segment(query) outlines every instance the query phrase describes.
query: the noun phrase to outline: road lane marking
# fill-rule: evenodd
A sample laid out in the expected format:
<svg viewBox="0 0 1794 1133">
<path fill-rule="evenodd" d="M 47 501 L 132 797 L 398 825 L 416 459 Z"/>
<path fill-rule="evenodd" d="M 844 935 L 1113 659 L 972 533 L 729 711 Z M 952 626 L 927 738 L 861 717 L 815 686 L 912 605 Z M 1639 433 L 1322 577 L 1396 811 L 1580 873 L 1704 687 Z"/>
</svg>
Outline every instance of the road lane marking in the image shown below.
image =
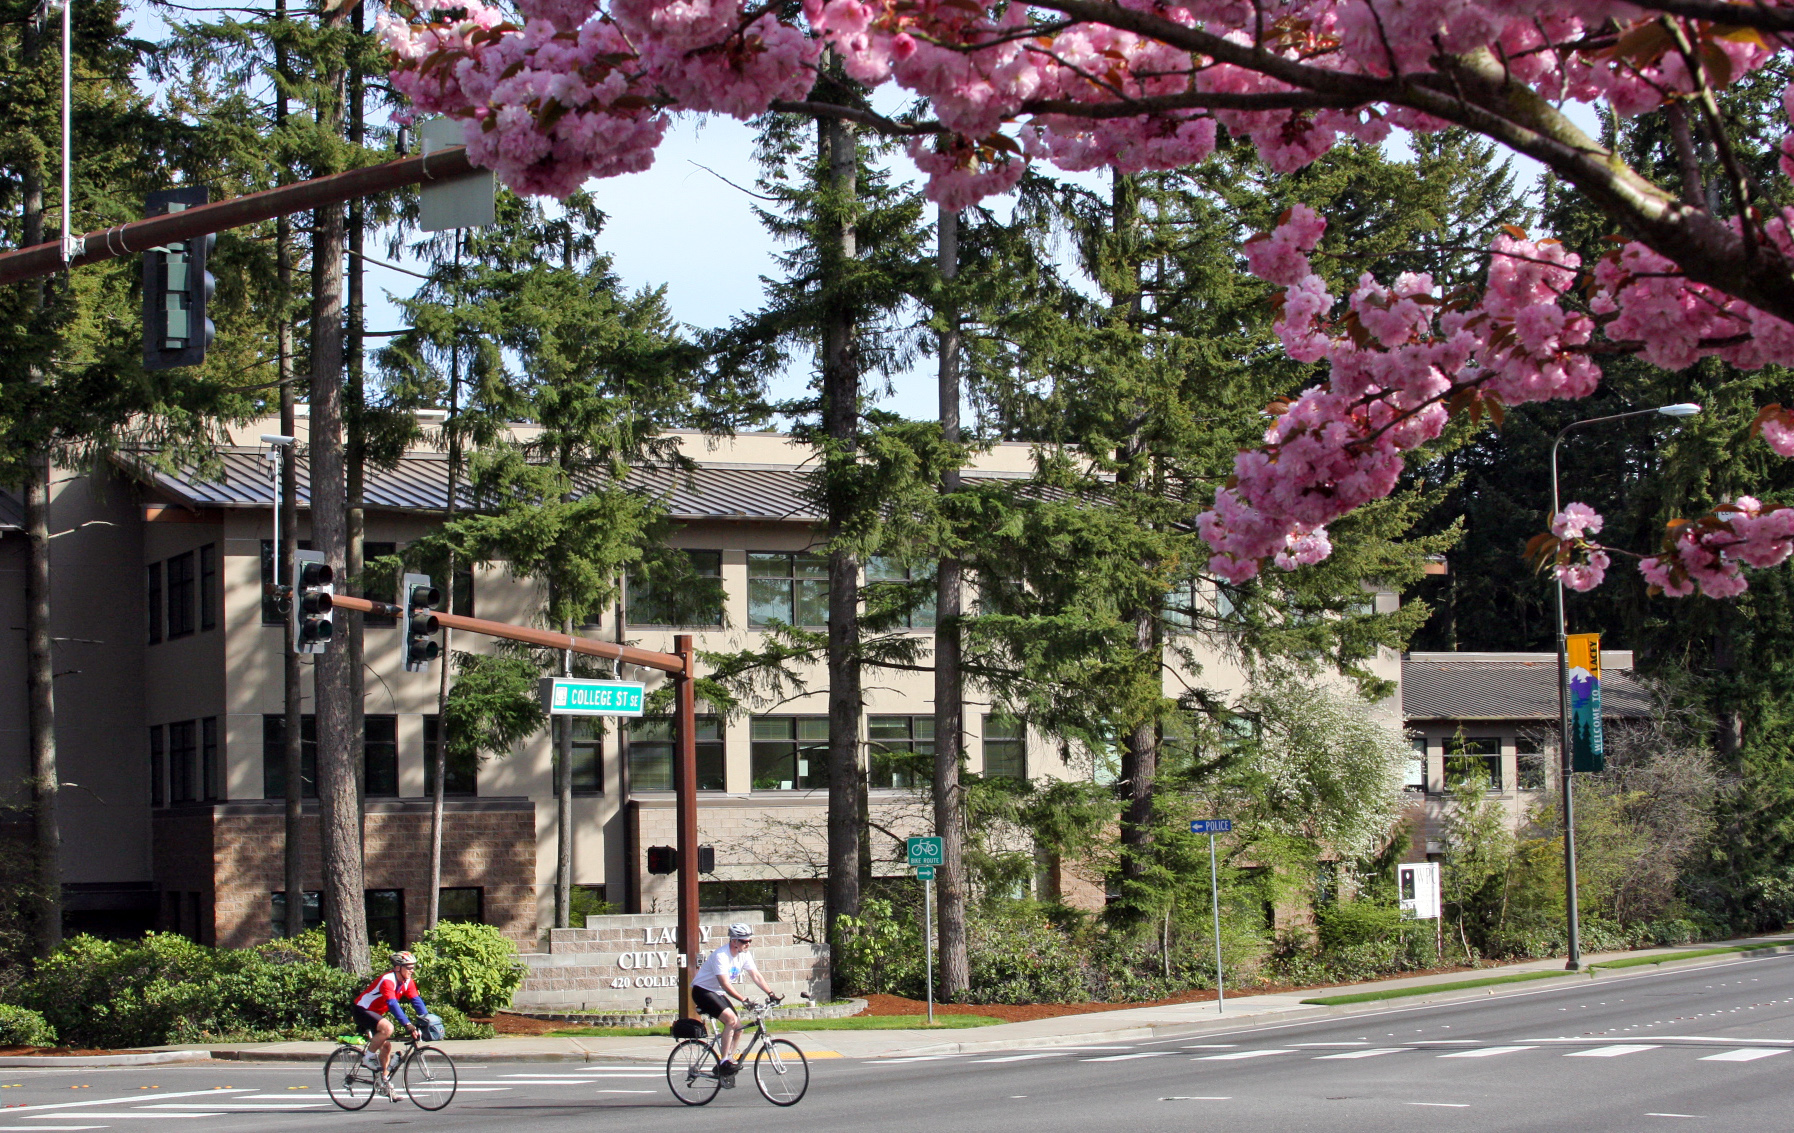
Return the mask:
<svg viewBox="0 0 1794 1133">
<path fill-rule="evenodd" d="M 601 1094 L 651 1094 L 659 1092 L 652 1090 L 635 1090 L 613 1089 L 598 1090 L 597 1092 Z"/>
<path fill-rule="evenodd" d="M 1469 1103 L 1447 1103 L 1425 1102 L 1408 1102 L 1409 1105 L 1434 1107 L 1457 1108 L 1470 1108 Z"/>
<path fill-rule="evenodd" d="M 145 1109 L 168 1109 L 188 1111 L 196 1110 L 250 1112 L 270 1112 L 275 1113 L 323 1108 L 332 1103 L 326 1102 L 313 1102 L 274 1106 L 257 1106 L 242 1104 L 220 1103 L 209 1104 L 200 1102 L 186 1103 L 162 1103 L 138 1107 Z"/>
<path fill-rule="evenodd" d="M 1248 1050 L 1225 1054 L 1202 1056 L 1192 1061 L 1225 1060 L 1240 1060 L 1282 1054 L 1293 1053 L 1292 1049 L 1266 1049 L 1262 1050 Z"/>
<path fill-rule="evenodd" d="M 1608 1058 L 1617 1057 L 1659 1048 L 1659 1044 L 1617 1044 L 1584 1051 L 1569 1052 L 1564 1057 L 1585 1057 Z"/>
<path fill-rule="evenodd" d="M 1707 1061 L 1745 1062 L 1787 1053 L 1787 1048 L 1771 1048 L 1757 1047 L 1755 1048 L 1744 1048 L 1703 1056 L 1698 1060 Z"/>
<path fill-rule="evenodd" d="M 60 1110 L 69 1108 L 127 1104 L 145 1099 L 142 1094 L 135 1097 L 95 1099 L 58 1103 L 47 1103 L 10 1107 L 3 1111 L 7 1118 L 30 1111 Z M 235 1095 L 256 1093 L 256 1089 L 245 1087 L 241 1088 L 226 1087 L 211 1089 L 158 1094 L 153 1096 L 162 1099 L 181 1097 Z M 83 1117 L 88 1115 L 68 1115 L 72 1117 Z"/>
<path fill-rule="evenodd" d="M 1678 1118 L 1701 1118 L 1702 1115 L 1692 1115 L 1669 1113 L 1647 1113 L 1643 1116 Z"/>
<path fill-rule="evenodd" d="M 225 1115 L 218 1112 L 145 1113 L 141 1112 L 95 1112 L 83 1116 L 110 1120 L 121 1119 L 182 1119 Z M 25 1115 L 26 1119 L 36 1118 L 53 1120 L 57 1119 L 56 1115 Z M 46 1128 L 44 1127 L 24 1127 L 28 1128 Z"/>
<path fill-rule="evenodd" d="M 1529 1046 L 1496 1046 L 1455 1052 L 1437 1056 L 1441 1058 L 1477 1058 L 1494 1056 L 1508 1053 L 1536 1049 Z"/>
<path fill-rule="evenodd" d="M 1324 1042 L 1296 1043 L 1291 1045 L 1297 1048 L 1316 1048 L 1349 1047 L 1368 1046 L 1368 1040 L 1360 1040 L 1358 1041 Z"/>
<path fill-rule="evenodd" d="M 1163 1101 L 1197 1100 L 1208 1101 L 1231 1100 L 1231 1096 L 1170 1096 L 1159 1099 Z"/>
<path fill-rule="evenodd" d="M 1095 1057 L 1080 1059 L 1084 1062 L 1105 1062 L 1129 1060 L 1174 1055 L 1176 1052 L 1162 1051 L 1155 1051 Z"/>
<path fill-rule="evenodd" d="M 1371 1049 L 1350 1051 L 1326 1055 L 1316 1056 L 1314 1060 L 1354 1059 L 1374 1057 L 1394 1053 L 1402 1053 L 1407 1048 L 1373 1048 Z"/>
<path fill-rule="evenodd" d="M 982 1064 L 1003 1063 L 1061 1057 L 1064 1055 L 1056 1053 L 1039 1053 L 1012 1055 L 994 1058 L 971 1060 L 976 1063 Z"/>
</svg>

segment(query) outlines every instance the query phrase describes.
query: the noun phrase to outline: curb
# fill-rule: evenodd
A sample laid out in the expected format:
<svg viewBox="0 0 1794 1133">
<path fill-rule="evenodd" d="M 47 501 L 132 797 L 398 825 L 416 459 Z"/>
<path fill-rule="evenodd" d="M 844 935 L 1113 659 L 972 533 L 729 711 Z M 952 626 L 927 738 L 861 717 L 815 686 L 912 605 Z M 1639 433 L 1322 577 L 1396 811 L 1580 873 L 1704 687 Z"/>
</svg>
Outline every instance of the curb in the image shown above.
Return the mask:
<svg viewBox="0 0 1794 1133">
<path fill-rule="evenodd" d="M 178 1063 L 207 1062 L 213 1060 L 212 1052 L 201 1050 L 181 1050 L 177 1051 L 155 1051 L 89 1056 L 0 1056 L 0 1067 L 82 1067 L 127 1066 Z"/>
</svg>

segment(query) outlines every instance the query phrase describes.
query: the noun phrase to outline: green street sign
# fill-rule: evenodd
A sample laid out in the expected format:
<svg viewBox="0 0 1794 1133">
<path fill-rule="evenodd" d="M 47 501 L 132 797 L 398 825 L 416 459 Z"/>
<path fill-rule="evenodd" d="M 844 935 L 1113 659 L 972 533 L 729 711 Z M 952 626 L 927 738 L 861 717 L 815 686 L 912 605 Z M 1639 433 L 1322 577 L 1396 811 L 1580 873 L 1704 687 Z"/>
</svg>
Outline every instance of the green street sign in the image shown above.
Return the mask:
<svg viewBox="0 0 1794 1133">
<path fill-rule="evenodd" d="M 543 677 L 538 685 L 542 707 L 552 716 L 642 716 L 645 687 L 642 683 L 559 677 Z"/>
<path fill-rule="evenodd" d="M 937 866 L 944 865 L 944 840 L 938 836 L 912 837 L 907 839 L 907 863 L 911 866 Z"/>
<path fill-rule="evenodd" d="M 935 866 L 921 866 L 916 868 L 916 876 L 918 880 L 927 881 L 932 881 L 935 877 Z"/>
</svg>

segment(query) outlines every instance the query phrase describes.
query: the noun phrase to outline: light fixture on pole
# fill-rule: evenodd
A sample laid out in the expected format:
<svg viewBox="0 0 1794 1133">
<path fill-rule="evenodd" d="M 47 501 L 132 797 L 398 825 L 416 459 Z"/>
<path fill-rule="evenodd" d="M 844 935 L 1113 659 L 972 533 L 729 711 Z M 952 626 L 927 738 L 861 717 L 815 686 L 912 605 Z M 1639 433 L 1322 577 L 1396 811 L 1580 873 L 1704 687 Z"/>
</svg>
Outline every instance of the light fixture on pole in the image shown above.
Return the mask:
<svg viewBox="0 0 1794 1133">
<path fill-rule="evenodd" d="M 262 434 L 260 440 L 271 447 L 264 455 L 270 463 L 273 481 L 273 527 L 272 584 L 278 594 L 280 585 L 281 565 L 280 503 L 282 495 L 282 453 L 293 445 L 295 437 L 277 434 Z"/>
<path fill-rule="evenodd" d="M 1555 581 L 1555 603 L 1557 638 L 1559 765 L 1563 815 L 1568 959 L 1565 968 L 1573 971 L 1581 968 L 1573 793 L 1573 761 L 1568 689 L 1567 632 L 1562 579 Z M 1674 418 L 1685 418 L 1699 414 L 1703 407 L 1694 403 L 1678 403 L 1669 405 L 1571 422 L 1556 434 L 1551 451 L 1552 501 L 1551 519 L 1561 512 L 1558 469 L 1558 449 L 1568 431 L 1583 426 L 1654 414 Z"/>
</svg>

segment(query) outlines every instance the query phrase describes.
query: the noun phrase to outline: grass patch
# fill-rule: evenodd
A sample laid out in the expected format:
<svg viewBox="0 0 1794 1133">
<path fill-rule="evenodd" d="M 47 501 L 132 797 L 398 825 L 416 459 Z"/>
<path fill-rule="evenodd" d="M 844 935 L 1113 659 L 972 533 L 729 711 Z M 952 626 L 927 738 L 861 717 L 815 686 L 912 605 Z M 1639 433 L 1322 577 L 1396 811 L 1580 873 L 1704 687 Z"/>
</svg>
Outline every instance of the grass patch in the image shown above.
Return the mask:
<svg viewBox="0 0 1794 1133">
<path fill-rule="evenodd" d="M 898 1029 L 930 1029 L 925 1015 L 903 1016 L 855 1016 L 826 1019 L 793 1019 L 768 1022 L 771 1032 L 893 1030 Z M 552 1037 L 638 1037 L 667 1036 L 667 1027 L 582 1027 L 574 1026 L 547 1032 Z M 937 1014 L 934 1029 L 961 1029 L 1001 1024 L 1004 1020 L 986 1016 L 950 1014 Z"/>
<path fill-rule="evenodd" d="M 1543 972 L 1528 972 L 1458 981 L 1454 982 L 1312 998 L 1301 1000 L 1302 1004 L 1333 1006 L 1369 1002 L 1442 992 L 1529 981 L 1575 974 L 1570 972 L 1547 971 Z"/>
<path fill-rule="evenodd" d="M 1765 943 L 1707 948 L 1662 955 L 1629 957 L 1593 964 L 1590 968 L 1615 969 L 1658 964 L 1721 955 L 1755 951 L 1786 946 L 1786 942 Z"/>
</svg>

